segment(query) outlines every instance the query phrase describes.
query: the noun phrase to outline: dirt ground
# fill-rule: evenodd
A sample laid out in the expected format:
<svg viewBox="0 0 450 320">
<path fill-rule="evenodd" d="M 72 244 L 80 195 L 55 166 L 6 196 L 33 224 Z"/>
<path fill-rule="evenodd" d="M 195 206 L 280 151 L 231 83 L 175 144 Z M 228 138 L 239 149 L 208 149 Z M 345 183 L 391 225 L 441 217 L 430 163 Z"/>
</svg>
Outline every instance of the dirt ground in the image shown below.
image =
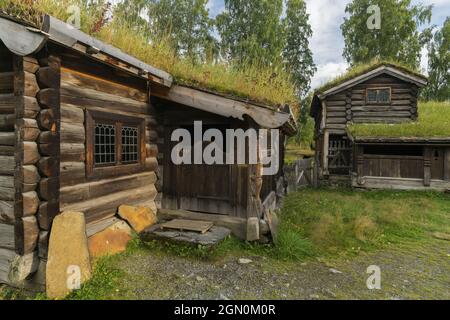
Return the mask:
<svg viewBox="0 0 450 320">
<path fill-rule="evenodd" d="M 196 261 L 164 254 L 155 254 L 150 251 L 140 250 L 127 257 L 116 261 L 116 266 L 127 274 L 121 279 L 122 285 L 110 298 L 143 299 L 213 299 L 217 300 L 236 299 L 385 299 L 392 300 L 415 299 L 450 299 L 450 241 L 433 240 L 424 245 L 405 246 L 369 253 L 362 253 L 352 258 L 315 259 L 297 263 L 287 263 L 260 257 L 229 257 L 216 262 Z M 371 265 L 378 265 L 381 270 L 381 290 L 368 290 L 366 282 L 368 277 L 367 268 Z M 247 264 L 238 263 L 240 258 L 247 258 L 253 261 Z"/>
</svg>

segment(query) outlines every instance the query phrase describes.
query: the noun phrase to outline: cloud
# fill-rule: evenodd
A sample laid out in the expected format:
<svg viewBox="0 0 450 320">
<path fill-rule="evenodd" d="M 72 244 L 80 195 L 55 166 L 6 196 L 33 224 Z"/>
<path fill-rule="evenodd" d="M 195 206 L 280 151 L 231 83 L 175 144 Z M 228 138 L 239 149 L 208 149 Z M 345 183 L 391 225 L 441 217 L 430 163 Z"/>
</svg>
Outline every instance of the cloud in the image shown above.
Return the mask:
<svg viewBox="0 0 450 320">
<path fill-rule="evenodd" d="M 347 70 L 348 66 L 347 62 L 331 62 L 327 63 L 318 65 L 317 72 L 312 80 L 311 87 L 314 89 L 316 89 L 332 79 L 343 73 Z"/>
</svg>

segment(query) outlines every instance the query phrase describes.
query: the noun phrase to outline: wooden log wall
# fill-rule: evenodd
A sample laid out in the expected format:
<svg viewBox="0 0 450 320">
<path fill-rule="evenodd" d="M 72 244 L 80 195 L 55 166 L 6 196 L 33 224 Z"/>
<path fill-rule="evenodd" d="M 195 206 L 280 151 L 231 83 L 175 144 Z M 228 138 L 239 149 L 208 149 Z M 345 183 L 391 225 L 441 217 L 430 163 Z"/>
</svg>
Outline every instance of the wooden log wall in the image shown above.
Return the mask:
<svg viewBox="0 0 450 320">
<path fill-rule="evenodd" d="M 360 123 L 396 123 L 414 120 L 418 117 L 417 101 L 418 89 L 416 86 L 403 81 L 391 76 L 386 75 L 382 75 L 355 86 L 345 91 L 329 97 L 326 100 L 327 110 L 326 128 L 344 134 L 346 126 L 349 122 Z M 382 105 L 369 105 L 366 101 L 366 88 L 390 87 L 392 100 L 390 104 Z"/>
<path fill-rule="evenodd" d="M 60 62 L 57 57 L 44 55 L 38 59 L 34 57 L 16 58 L 15 68 L 17 89 L 16 94 L 21 98 L 16 107 L 16 161 L 15 184 L 16 188 L 15 209 L 15 248 L 18 255 L 36 254 L 43 260 L 47 259 L 48 234 L 53 219 L 59 212 L 59 112 Z"/>
<path fill-rule="evenodd" d="M 72 68 L 62 68 L 61 77 L 61 137 L 60 146 L 61 152 L 60 201 L 61 211 L 73 210 L 84 212 L 89 225 L 108 219 L 115 215 L 118 207 L 123 204 L 137 205 L 135 204 L 147 205 L 156 211 L 155 199 L 157 195 L 156 187 L 158 163 L 158 140 L 157 121 L 154 110 L 149 102 L 148 91 L 145 86 L 138 88 L 134 85 L 127 85 L 125 81 L 115 82 L 98 71 L 95 75 L 80 67 L 74 66 L 73 61 L 63 60 L 63 64 Z M 145 169 L 130 173 L 124 167 L 119 167 L 107 169 L 104 174 L 92 179 L 86 176 L 86 146 L 85 111 L 97 111 L 145 119 L 146 129 L 145 137 L 146 147 Z M 108 171 L 117 173 L 111 176 Z"/>
<path fill-rule="evenodd" d="M 14 85 L 13 57 L 4 46 L 0 44 L 0 283 L 8 283 L 8 276 L 11 263 L 15 256 L 15 242 L 14 231 L 15 217 L 14 212 L 15 190 L 14 171 L 15 173 L 15 132 L 14 125 L 16 121 L 15 116 L 15 108 L 18 98 L 15 94 Z"/>
</svg>

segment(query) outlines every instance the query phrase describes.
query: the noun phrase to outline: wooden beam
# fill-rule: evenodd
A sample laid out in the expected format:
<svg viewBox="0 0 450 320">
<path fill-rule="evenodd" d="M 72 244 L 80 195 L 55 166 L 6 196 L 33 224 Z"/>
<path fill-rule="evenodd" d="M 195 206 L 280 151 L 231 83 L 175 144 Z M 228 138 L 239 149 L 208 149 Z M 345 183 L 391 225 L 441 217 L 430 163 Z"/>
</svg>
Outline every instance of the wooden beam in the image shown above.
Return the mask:
<svg viewBox="0 0 450 320">
<path fill-rule="evenodd" d="M 171 89 L 166 89 L 158 87 L 152 88 L 151 94 L 160 98 L 178 103 L 183 105 L 219 115 L 228 118 L 235 118 L 240 120 L 244 120 L 245 116 L 249 116 L 263 128 L 279 128 L 289 121 L 291 114 L 277 111 L 266 106 L 262 106 L 237 100 L 232 98 L 218 95 L 178 85 L 173 85 Z"/>
<path fill-rule="evenodd" d="M 37 29 L 29 28 L 25 26 L 7 19 L 3 17 L 0 17 L 0 38 L 7 48 L 12 52 L 17 55 L 22 56 L 27 56 L 32 54 L 40 50 L 44 45 L 48 39 L 48 35 L 41 31 Z"/>
</svg>

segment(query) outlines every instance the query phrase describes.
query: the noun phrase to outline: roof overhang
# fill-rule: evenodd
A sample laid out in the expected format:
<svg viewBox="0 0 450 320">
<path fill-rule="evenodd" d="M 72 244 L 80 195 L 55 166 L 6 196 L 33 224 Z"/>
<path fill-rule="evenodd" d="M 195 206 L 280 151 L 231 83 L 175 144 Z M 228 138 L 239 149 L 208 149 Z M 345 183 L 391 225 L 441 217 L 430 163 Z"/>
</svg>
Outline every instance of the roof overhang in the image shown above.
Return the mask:
<svg viewBox="0 0 450 320">
<path fill-rule="evenodd" d="M 166 89 L 158 87 L 152 88 L 150 95 L 170 101 L 228 118 L 233 118 L 241 120 L 245 120 L 246 115 L 255 121 L 260 126 L 267 129 L 282 128 L 290 135 L 296 132 L 295 122 L 291 112 L 279 111 L 266 106 L 263 106 L 237 100 L 185 86 L 173 85 L 170 89 Z"/>
<path fill-rule="evenodd" d="M 404 71 L 398 68 L 395 68 L 391 66 L 380 66 L 380 67 L 344 82 L 338 85 L 323 92 L 316 94 L 322 100 L 331 95 L 336 94 L 356 85 L 362 83 L 382 74 L 387 74 L 407 82 L 412 83 L 416 85 L 420 88 L 426 86 L 428 82 L 426 78 L 421 76 L 415 75 Z"/>
<path fill-rule="evenodd" d="M 26 56 L 37 52 L 49 41 L 65 47 L 70 48 L 101 62 L 123 70 L 136 76 L 159 84 L 166 87 L 170 87 L 173 82 L 173 77 L 168 73 L 151 66 L 127 54 L 116 48 L 86 34 L 70 25 L 59 20 L 51 16 L 45 15 L 43 21 L 42 30 L 30 27 L 4 16 L 0 16 L 0 38 L 10 51 L 21 56 Z"/>
<path fill-rule="evenodd" d="M 439 145 L 446 145 L 446 146 L 450 145 L 450 137 L 432 137 L 428 138 L 424 137 L 356 137 L 352 137 L 349 133 L 349 136 L 353 143 L 358 144 L 406 144 L 415 145 L 413 144 L 420 145 L 428 144 Z"/>
</svg>

